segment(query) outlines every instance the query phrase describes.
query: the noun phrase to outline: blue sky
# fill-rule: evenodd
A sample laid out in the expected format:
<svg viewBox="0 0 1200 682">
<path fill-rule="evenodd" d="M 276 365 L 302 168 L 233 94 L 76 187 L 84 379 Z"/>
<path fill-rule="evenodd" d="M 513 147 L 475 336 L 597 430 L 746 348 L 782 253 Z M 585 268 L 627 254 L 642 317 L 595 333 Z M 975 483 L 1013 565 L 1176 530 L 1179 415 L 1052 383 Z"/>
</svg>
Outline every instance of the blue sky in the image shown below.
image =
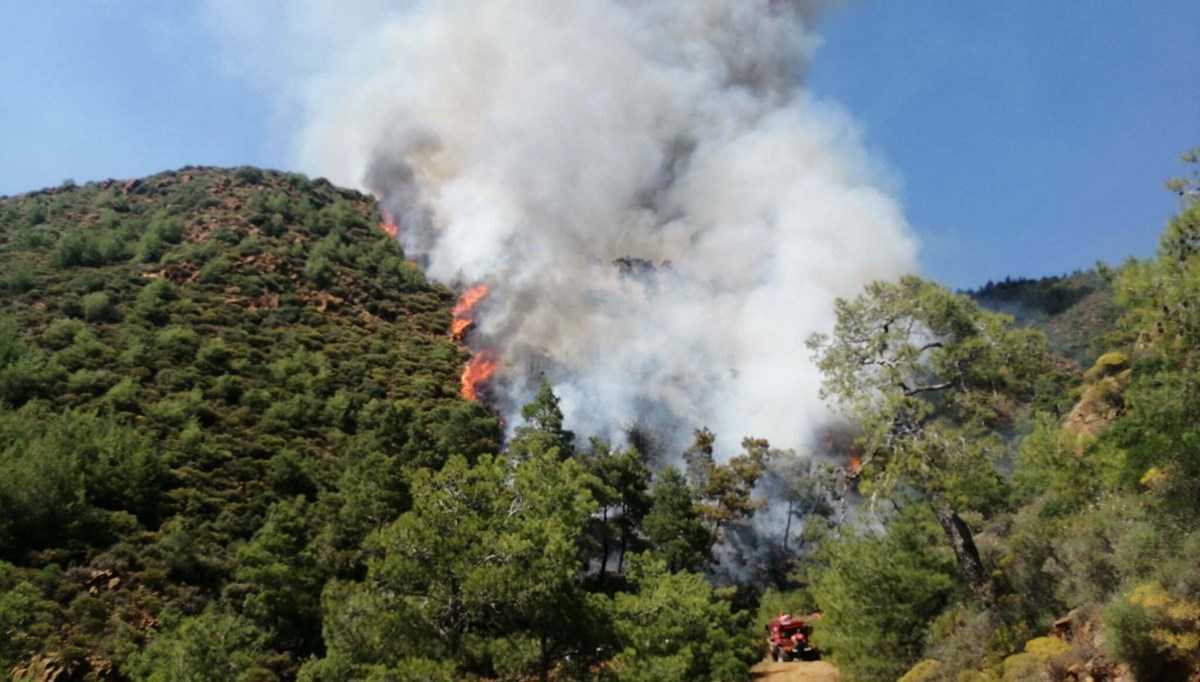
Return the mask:
<svg viewBox="0 0 1200 682">
<path fill-rule="evenodd" d="M 868 148 L 897 174 L 907 216 L 922 238 L 924 274 L 958 288 L 1012 275 L 1041 276 L 1152 253 L 1158 233 L 1178 205 L 1161 184 L 1181 171 L 1178 154 L 1200 143 L 1200 40 L 1200 4 L 1192 0 L 1105 0 L 969 2 L 958 0 L 857 0 L 830 15 L 823 27 L 824 42 L 809 82 L 814 93 L 839 102 L 861 122 Z M 11 194 L 74 179 L 80 182 L 111 177 L 136 177 L 188 164 L 288 166 L 289 116 L 275 102 L 225 71 L 213 37 L 205 30 L 198 3 L 139 0 L 55 0 L 51 2 L 5 3 L 0 31 L 0 194 Z"/>
</svg>

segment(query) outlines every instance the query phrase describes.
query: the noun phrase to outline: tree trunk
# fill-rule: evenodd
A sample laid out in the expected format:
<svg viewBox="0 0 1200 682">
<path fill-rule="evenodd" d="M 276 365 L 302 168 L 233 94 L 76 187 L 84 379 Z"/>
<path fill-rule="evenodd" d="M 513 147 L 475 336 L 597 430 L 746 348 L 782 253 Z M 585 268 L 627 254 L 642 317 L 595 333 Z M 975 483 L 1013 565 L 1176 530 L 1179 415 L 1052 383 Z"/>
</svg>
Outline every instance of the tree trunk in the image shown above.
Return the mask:
<svg viewBox="0 0 1200 682">
<path fill-rule="evenodd" d="M 540 665 L 539 678 L 540 682 L 548 682 L 550 669 L 551 665 L 550 648 L 548 640 L 548 636 L 544 631 L 539 636 L 540 648 Z"/>
<path fill-rule="evenodd" d="M 628 506 L 623 501 L 621 509 L 621 523 L 620 527 L 621 535 L 620 539 L 618 563 L 616 571 L 619 576 L 624 575 L 624 564 L 626 552 L 628 544 L 628 537 L 630 530 L 630 524 L 628 516 Z"/>
<path fill-rule="evenodd" d="M 786 554 L 788 550 L 788 545 L 794 505 L 794 501 L 789 499 L 787 509 L 787 515 L 783 538 L 783 550 Z"/>
<path fill-rule="evenodd" d="M 951 545 L 955 555 L 959 572 L 975 596 L 986 605 L 990 605 L 993 597 L 990 583 L 969 528 L 966 524 L 945 499 L 939 496 L 932 498 L 931 503 L 937 519 Z"/>
<path fill-rule="evenodd" d="M 601 534 L 601 554 L 599 572 L 599 580 L 602 584 L 606 578 L 609 550 L 609 533 L 608 508 L 606 505 L 602 511 Z"/>
</svg>

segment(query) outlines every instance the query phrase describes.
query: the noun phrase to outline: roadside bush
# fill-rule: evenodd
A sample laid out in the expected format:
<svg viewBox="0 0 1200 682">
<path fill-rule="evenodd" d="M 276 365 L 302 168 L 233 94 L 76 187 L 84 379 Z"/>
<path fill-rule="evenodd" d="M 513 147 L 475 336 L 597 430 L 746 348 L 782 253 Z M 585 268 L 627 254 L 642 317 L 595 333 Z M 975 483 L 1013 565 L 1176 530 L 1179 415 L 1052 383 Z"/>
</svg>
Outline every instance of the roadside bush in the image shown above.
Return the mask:
<svg viewBox="0 0 1200 682">
<path fill-rule="evenodd" d="M 870 530 L 853 532 L 839 540 L 827 543 L 820 551 L 828 565 L 817 575 L 813 592 L 819 598 L 822 615 L 820 646 L 830 651 L 832 660 L 852 679 L 868 682 L 893 682 L 921 658 L 923 645 L 929 625 L 957 593 L 953 560 L 941 539 L 940 530 L 926 505 L 915 503 L 906 506 L 887 525 L 886 533 L 881 536 Z"/>
</svg>

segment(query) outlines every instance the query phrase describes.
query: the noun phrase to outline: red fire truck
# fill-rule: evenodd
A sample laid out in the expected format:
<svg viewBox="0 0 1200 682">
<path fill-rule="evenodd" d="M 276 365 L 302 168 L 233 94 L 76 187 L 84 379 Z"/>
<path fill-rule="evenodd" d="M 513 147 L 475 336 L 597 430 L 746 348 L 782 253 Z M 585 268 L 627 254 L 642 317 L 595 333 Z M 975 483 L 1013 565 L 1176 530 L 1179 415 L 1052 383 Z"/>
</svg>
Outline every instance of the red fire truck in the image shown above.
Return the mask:
<svg viewBox="0 0 1200 682">
<path fill-rule="evenodd" d="M 777 662 L 788 661 L 795 659 L 806 660 L 814 660 L 820 656 L 810 641 L 813 629 L 809 621 L 819 618 L 816 614 L 809 616 L 809 620 L 800 619 L 786 613 L 781 612 L 777 618 L 770 621 L 766 627 L 768 634 L 767 642 L 769 655 Z"/>
</svg>

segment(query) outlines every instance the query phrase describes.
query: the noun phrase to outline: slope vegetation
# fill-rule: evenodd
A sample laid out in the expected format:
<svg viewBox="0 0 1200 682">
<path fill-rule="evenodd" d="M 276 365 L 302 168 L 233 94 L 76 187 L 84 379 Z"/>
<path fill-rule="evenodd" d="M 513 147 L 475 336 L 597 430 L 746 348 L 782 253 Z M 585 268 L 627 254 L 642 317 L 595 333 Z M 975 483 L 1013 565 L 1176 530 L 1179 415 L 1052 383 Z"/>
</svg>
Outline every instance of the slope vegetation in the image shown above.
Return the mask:
<svg viewBox="0 0 1200 682">
<path fill-rule="evenodd" d="M 143 646 L 153 632 L 222 598 L 272 633 L 254 664 L 285 671 L 321 647 L 317 597 L 323 576 L 362 574 L 362 538 L 406 507 L 407 472 L 422 466 L 438 467 L 449 452 L 472 456 L 499 447 L 499 424 L 484 408 L 459 399 L 457 376 L 466 355 L 447 338 L 453 293 L 429 283 L 378 225 L 374 199 L 300 176 L 251 169 L 188 168 L 140 180 L 63 187 L 0 200 L 0 633 L 0 669 L 55 679 L 123 677 L 118 662 Z M 237 631 L 242 622 L 212 618 L 207 626 Z"/>
</svg>

